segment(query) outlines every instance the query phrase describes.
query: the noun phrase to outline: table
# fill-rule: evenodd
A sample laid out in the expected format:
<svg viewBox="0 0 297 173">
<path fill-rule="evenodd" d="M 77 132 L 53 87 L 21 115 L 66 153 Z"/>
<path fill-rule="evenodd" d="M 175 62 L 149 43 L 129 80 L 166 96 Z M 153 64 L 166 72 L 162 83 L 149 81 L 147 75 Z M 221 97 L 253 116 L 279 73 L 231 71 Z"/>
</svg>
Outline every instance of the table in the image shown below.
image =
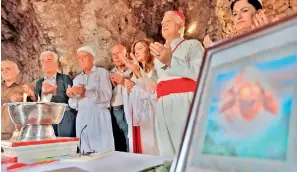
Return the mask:
<svg viewBox="0 0 297 173">
<path fill-rule="evenodd" d="M 166 161 L 170 161 L 174 158 L 171 158 L 156 156 L 147 155 L 130 153 L 113 151 L 112 152 L 100 158 L 92 160 L 87 161 L 79 160 L 73 161 L 67 160 L 62 160 L 44 165 L 40 165 L 32 167 L 28 167 L 12 170 L 15 172 L 37 172 L 50 171 L 56 169 L 61 169 L 71 167 L 75 167 L 86 171 L 95 172 L 135 172 L 140 171 L 147 168 L 163 164 L 165 160 Z M 88 156 L 83 156 L 86 157 Z"/>
</svg>

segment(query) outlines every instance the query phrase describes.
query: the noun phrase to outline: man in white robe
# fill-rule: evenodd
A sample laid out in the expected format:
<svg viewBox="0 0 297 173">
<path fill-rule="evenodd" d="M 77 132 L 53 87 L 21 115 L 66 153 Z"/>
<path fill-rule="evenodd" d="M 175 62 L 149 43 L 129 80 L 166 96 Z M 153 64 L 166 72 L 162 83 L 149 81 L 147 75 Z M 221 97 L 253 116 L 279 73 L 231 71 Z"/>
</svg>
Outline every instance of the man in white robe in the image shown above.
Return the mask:
<svg viewBox="0 0 297 173">
<path fill-rule="evenodd" d="M 77 54 L 79 65 L 83 72 L 76 77 L 73 82 L 73 87 L 68 86 L 67 93 L 69 97 L 69 105 L 73 108 L 78 110 L 78 113 L 76 121 L 76 136 L 80 138 L 81 144 L 80 151 L 87 152 L 94 152 L 101 153 L 113 150 L 115 149 L 112 128 L 111 116 L 109 111 L 111 98 L 112 98 L 112 87 L 109 78 L 109 72 L 103 68 L 95 67 L 93 63 L 95 55 L 95 51 L 89 46 L 85 46 L 77 49 Z"/>
<path fill-rule="evenodd" d="M 157 140 L 161 156 L 174 156 L 180 146 L 181 140 L 193 95 L 196 84 L 204 50 L 199 41 L 195 40 L 184 40 L 183 38 L 185 19 L 184 15 L 179 11 L 169 11 L 165 13 L 162 23 L 162 34 L 166 41 L 166 45 L 165 46 L 158 43 L 154 43 L 150 45 L 151 54 L 155 55 L 155 67 L 159 78 L 158 81 L 157 90 L 158 102 L 156 110 L 156 126 Z"/>
</svg>

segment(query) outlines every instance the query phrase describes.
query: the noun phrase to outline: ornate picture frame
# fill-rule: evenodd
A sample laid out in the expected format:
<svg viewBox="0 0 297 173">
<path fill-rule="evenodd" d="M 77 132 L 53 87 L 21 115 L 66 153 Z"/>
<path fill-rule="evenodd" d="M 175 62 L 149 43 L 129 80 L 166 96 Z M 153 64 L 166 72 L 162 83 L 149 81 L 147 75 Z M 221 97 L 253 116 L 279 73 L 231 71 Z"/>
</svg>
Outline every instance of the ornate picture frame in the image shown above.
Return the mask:
<svg viewBox="0 0 297 173">
<path fill-rule="evenodd" d="M 297 171 L 297 14 L 261 28 L 219 43 L 206 49 L 197 83 L 196 91 L 193 100 L 180 149 L 172 164 L 170 171 L 178 172 L 185 171 L 249 171 Z"/>
</svg>

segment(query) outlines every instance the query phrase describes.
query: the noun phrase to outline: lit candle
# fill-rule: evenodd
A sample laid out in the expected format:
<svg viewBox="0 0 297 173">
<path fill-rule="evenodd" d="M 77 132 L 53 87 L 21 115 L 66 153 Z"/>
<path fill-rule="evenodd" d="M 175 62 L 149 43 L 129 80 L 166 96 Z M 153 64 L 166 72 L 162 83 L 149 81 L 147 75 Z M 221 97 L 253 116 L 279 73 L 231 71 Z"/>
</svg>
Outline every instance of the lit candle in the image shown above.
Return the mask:
<svg viewBox="0 0 297 173">
<path fill-rule="evenodd" d="M 23 96 L 23 102 L 27 102 L 27 98 L 28 94 L 26 93 L 24 93 Z"/>
</svg>

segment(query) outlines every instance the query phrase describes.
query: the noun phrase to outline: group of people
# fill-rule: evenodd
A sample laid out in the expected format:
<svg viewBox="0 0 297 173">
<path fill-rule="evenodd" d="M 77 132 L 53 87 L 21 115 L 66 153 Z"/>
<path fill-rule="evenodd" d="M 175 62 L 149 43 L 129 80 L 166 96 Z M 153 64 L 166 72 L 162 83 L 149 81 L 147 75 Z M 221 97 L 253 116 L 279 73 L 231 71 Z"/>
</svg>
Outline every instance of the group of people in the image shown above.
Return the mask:
<svg viewBox="0 0 297 173">
<path fill-rule="evenodd" d="M 68 75 L 57 73 L 58 65 L 58 57 L 56 53 L 49 51 L 43 52 L 40 57 L 42 68 L 45 76 L 37 82 L 36 86 L 24 85 L 16 78 L 20 71 L 14 62 L 7 60 L 1 62 L 2 77 L 2 103 L 22 101 L 24 91 L 28 96 L 30 101 L 46 101 L 62 103 L 67 103 L 70 107 L 65 114 L 60 124 L 53 126 L 57 136 L 77 137 L 81 139 L 80 150 L 86 152 L 103 152 L 114 150 L 164 156 L 173 156 L 178 151 L 193 96 L 204 51 L 202 44 L 196 40 L 187 40 L 183 38 L 185 27 L 185 17 L 181 11 L 169 11 L 164 14 L 162 22 L 162 35 L 165 40 L 164 45 L 145 38 L 137 41 L 132 45 L 130 55 L 124 46 L 119 44 L 113 46 L 110 51 L 114 67 L 111 71 L 95 66 L 93 62 L 96 57 L 96 51 L 89 46 L 83 46 L 77 50 L 77 59 L 82 72 L 75 77 L 73 81 Z M 242 33 L 269 23 L 262 9 L 261 2 L 257 0 L 236 0 L 231 3 L 234 24 L 238 33 Z M 14 126 L 8 117 L 8 113 L 2 107 L 1 139 L 10 139 Z M 204 41 L 204 46 L 209 46 L 212 42 L 209 38 Z"/>
</svg>

